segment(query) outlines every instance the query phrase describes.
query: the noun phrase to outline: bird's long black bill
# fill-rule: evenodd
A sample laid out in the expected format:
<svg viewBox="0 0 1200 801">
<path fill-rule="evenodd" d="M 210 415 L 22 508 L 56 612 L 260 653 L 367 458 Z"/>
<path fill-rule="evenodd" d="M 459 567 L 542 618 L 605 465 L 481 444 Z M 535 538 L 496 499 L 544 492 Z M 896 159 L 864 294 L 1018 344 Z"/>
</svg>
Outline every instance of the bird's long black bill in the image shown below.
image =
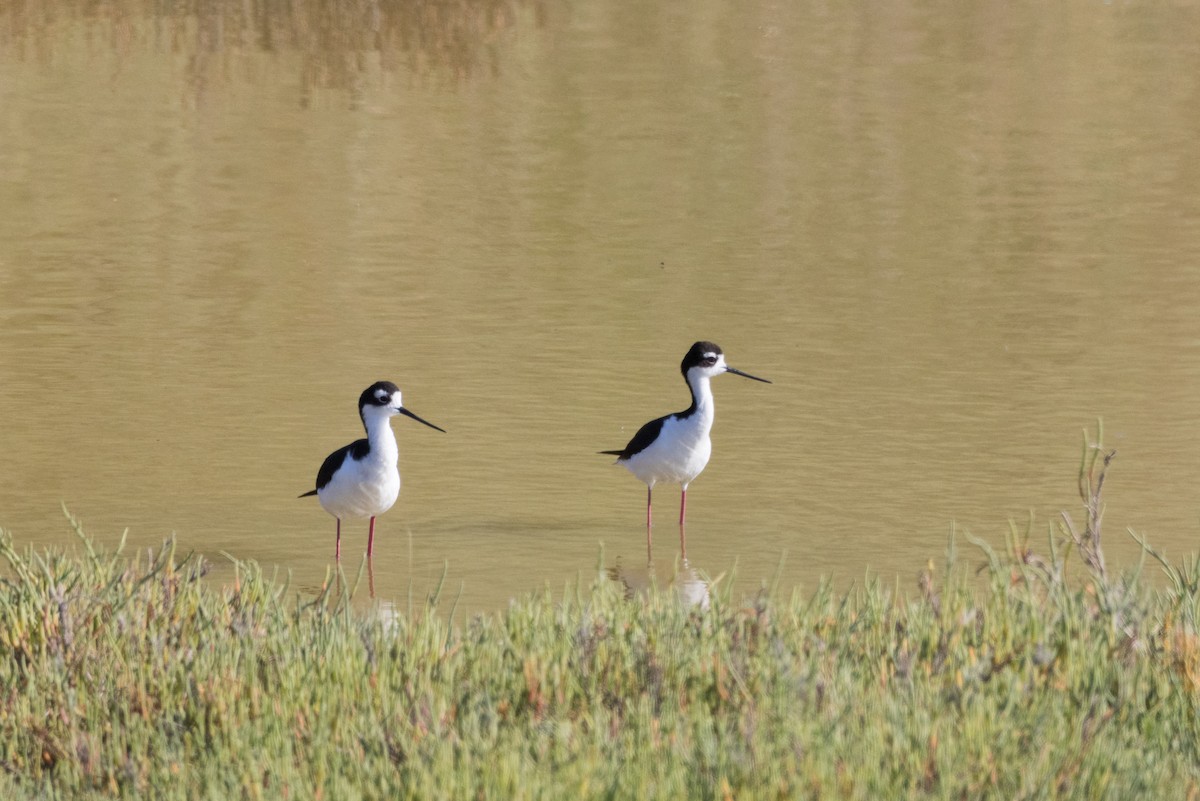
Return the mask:
<svg viewBox="0 0 1200 801">
<path fill-rule="evenodd" d="M 727 367 L 726 372 L 732 373 L 744 377 L 757 381 L 765 383 L 773 383 L 772 381 L 762 378 L 754 376 L 731 367 Z"/>
<path fill-rule="evenodd" d="M 402 407 L 398 409 L 399 413 L 409 417 L 427 426 L 442 432 L 446 433 L 444 429 L 425 420 L 420 417 L 406 408 Z"/>
</svg>

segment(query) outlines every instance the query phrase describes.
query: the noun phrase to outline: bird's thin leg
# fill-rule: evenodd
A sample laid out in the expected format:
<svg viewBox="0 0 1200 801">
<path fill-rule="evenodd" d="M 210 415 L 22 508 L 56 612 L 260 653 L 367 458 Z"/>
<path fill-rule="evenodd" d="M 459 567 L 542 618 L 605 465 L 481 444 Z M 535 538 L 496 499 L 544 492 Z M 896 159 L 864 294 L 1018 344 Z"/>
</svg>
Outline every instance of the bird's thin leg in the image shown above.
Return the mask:
<svg viewBox="0 0 1200 801">
<path fill-rule="evenodd" d="M 681 493 L 681 501 L 679 522 L 682 527 L 685 523 L 686 507 L 686 496 L 687 486 L 683 485 Z"/>
<path fill-rule="evenodd" d="M 340 562 L 340 518 L 336 518 L 336 533 L 335 556 L 335 561 Z"/>
<path fill-rule="evenodd" d="M 367 564 L 369 598 L 374 599 L 375 597 L 374 577 L 372 560 L 368 557 Z"/>
<path fill-rule="evenodd" d="M 372 559 L 375 521 L 375 517 L 371 517 L 369 524 L 369 535 L 367 553 L 368 560 Z"/>
<path fill-rule="evenodd" d="M 681 558 L 686 565 L 687 561 L 685 524 L 681 521 L 680 526 L 680 542 Z"/>
<path fill-rule="evenodd" d="M 652 524 L 651 501 L 652 487 L 648 484 L 647 491 L 647 515 L 646 522 L 647 528 L 646 532 L 647 546 L 647 552 L 648 562 L 652 557 Z"/>
</svg>

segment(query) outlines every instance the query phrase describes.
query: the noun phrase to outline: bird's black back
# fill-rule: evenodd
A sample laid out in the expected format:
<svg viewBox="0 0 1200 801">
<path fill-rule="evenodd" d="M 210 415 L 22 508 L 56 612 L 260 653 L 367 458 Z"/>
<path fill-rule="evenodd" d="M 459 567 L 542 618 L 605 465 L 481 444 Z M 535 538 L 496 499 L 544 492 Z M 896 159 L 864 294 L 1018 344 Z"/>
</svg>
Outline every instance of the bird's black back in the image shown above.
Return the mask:
<svg viewBox="0 0 1200 801">
<path fill-rule="evenodd" d="M 359 439 L 332 452 L 323 462 L 317 474 L 316 489 L 305 493 L 298 497 L 305 497 L 314 495 L 331 481 L 333 476 L 345 462 L 348 456 L 356 461 L 360 461 L 368 456 L 370 452 L 370 445 L 368 439 Z"/>
<path fill-rule="evenodd" d="M 668 415 L 648 422 L 639 429 L 623 450 L 611 451 L 604 451 L 600 453 L 618 456 L 620 460 L 627 460 L 644 450 L 658 437 L 666 421 L 675 415 Z"/>
</svg>

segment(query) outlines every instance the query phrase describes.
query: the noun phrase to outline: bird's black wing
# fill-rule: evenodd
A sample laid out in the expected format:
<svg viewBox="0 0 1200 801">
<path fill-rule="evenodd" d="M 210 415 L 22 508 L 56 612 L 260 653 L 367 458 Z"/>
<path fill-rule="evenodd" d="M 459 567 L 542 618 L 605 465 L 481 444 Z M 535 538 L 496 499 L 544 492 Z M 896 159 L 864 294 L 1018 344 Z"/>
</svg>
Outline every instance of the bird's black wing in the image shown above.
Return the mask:
<svg viewBox="0 0 1200 801">
<path fill-rule="evenodd" d="M 599 453 L 618 456 L 620 460 L 627 460 L 644 450 L 658 437 L 665 423 L 672 415 L 668 415 L 651 421 L 642 426 L 622 451 L 603 451 Z"/>
<path fill-rule="evenodd" d="M 334 474 L 344 463 L 348 456 L 356 460 L 360 460 L 370 453 L 369 441 L 365 439 L 360 439 L 333 452 L 324 460 L 318 472 L 316 482 L 316 488 L 299 496 L 304 497 L 315 495 L 330 482 Z"/>
</svg>

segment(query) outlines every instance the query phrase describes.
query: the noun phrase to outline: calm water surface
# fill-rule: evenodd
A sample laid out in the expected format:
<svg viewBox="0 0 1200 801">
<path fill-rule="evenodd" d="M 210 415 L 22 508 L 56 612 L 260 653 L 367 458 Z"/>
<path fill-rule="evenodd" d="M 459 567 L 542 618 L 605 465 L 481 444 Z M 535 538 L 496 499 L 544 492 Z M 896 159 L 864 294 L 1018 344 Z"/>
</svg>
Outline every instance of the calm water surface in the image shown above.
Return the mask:
<svg viewBox="0 0 1200 801">
<path fill-rule="evenodd" d="M 517 593 L 592 579 L 601 567 L 630 584 L 670 576 L 679 551 L 674 489 L 660 489 L 653 564 L 646 566 L 643 485 L 594 451 L 621 447 L 643 421 L 688 405 L 677 363 L 694 339 L 719 341 L 732 365 L 776 383 L 718 378 L 714 458 L 689 494 L 688 571 L 677 584 L 732 571 L 745 590 L 779 574 L 785 588 L 878 575 L 907 587 L 929 559 L 940 560 L 952 526 L 999 543 L 1012 519 L 1041 533 L 1060 510 L 1072 510 L 1082 430 L 1102 416 L 1108 444 L 1120 450 L 1107 484 L 1109 560 L 1128 563 L 1136 552 L 1122 531 L 1130 525 L 1175 557 L 1196 550 L 1200 525 L 1200 43 L 1196 8 L 1139 3 L 934 4 L 695 3 L 676 9 L 628 1 L 588 3 L 213 3 L 199 16 L 122 0 L 101 4 L 0 2 L 0 522 L 22 545 L 70 544 L 62 502 L 101 540 L 148 546 L 175 532 L 183 548 L 256 560 L 318 586 L 332 558 L 334 523 L 305 492 L 326 453 L 359 435 L 355 399 L 372 380 L 396 380 L 408 406 L 449 433 L 396 420 L 404 486 L 397 506 L 380 520 L 373 583 L 380 598 L 424 597 L 443 574 L 466 610 L 496 609 Z M 365 547 L 366 522 L 346 524 L 347 553 Z"/>
</svg>

